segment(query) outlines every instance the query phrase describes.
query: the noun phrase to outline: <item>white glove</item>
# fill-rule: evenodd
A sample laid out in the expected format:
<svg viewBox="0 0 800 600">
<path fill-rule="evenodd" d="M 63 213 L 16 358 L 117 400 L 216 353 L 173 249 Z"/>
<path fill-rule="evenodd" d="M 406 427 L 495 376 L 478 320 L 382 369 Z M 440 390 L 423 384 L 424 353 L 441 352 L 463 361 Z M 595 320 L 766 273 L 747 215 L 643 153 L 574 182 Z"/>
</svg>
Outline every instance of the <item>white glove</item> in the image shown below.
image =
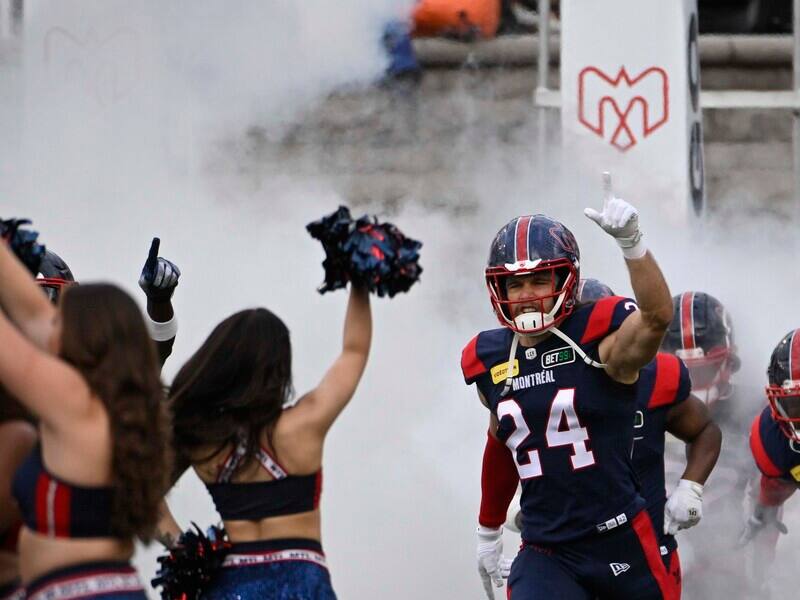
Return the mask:
<svg viewBox="0 0 800 600">
<path fill-rule="evenodd" d="M 503 587 L 503 579 L 508 577 L 512 561 L 503 557 L 502 527 L 494 528 L 489 528 L 479 525 L 477 531 L 478 544 L 477 549 L 478 569 L 488 599 L 494 600 L 493 584 L 498 588 Z"/>
<path fill-rule="evenodd" d="M 647 250 L 642 240 L 642 234 L 639 228 L 639 214 L 636 208 L 624 200 L 614 197 L 611 187 L 611 180 L 609 172 L 603 172 L 604 199 L 602 213 L 590 208 L 585 208 L 584 214 L 600 226 L 605 232 L 614 237 L 618 245 L 622 248 L 623 254 L 627 259 L 635 259 L 643 257 Z"/>
<path fill-rule="evenodd" d="M 788 530 L 785 524 L 780 521 L 779 516 L 779 506 L 766 506 L 756 502 L 753 511 L 747 519 L 738 540 L 738 546 L 741 547 L 747 544 L 763 529 L 768 525 L 772 525 L 777 528 L 781 534 L 787 534 Z"/>
<path fill-rule="evenodd" d="M 697 524 L 702 519 L 702 501 L 703 485 L 686 479 L 681 479 L 678 485 L 666 502 L 664 518 L 664 533 L 674 535 L 678 530 L 687 529 Z"/>
</svg>

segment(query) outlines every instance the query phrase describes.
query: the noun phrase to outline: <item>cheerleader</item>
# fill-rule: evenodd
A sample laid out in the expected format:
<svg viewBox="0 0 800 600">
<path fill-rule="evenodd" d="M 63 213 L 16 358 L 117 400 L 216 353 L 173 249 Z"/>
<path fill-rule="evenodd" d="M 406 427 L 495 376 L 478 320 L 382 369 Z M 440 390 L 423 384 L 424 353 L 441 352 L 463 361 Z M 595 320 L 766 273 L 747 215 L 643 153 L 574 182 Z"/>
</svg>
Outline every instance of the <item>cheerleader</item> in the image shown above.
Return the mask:
<svg viewBox="0 0 800 600">
<path fill-rule="evenodd" d="M 0 384 L 37 419 L 39 443 L 16 472 L 12 487 L 23 522 L 19 538 L 19 573 L 27 598 L 38 600 L 55 596 L 60 600 L 91 597 L 145 599 L 143 588 L 130 563 L 135 535 L 148 541 L 154 529 L 158 503 L 169 472 L 167 429 L 161 406 L 162 392 L 155 350 L 140 313 L 132 299 L 114 285 L 86 284 L 61 288 L 58 308 L 52 305 L 6 244 L 0 244 L 0 360 Z"/>
<path fill-rule="evenodd" d="M 218 539 L 201 539 L 204 551 L 195 553 L 213 561 L 217 555 L 216 571 L 184 568 L 209 582 L 204 590 L 188 586 L 178 556 L 186 553 L 186 534 L 170 555 L 161 559 L 162 569 L 153 584 L 162 585 L 164 598 L 185 597 L 259 599 L 335 600 L 321 539 L 320 510 L 323 447 L 327 433 L 353 395 L 365 369 L 371 345 L 372 323 L 368 290 L 391 295 L 410 286 L 418 278 L 417 242 L 408 240 L 388 224 L 380 225 L 367 220 L 352 221 L 344 208 L 308 228 L 322 241 L 328 253 L 324 291 L 341 287 L 351 281 L 341 352 L 316 386 L 292 403 L 292 360 L 289 330 L 280 318 L 266 308 L 246 309 L 223 320 L 174 378 L 169 398 L 178 473 L 191 466 L 206 486 L 223 521 L 230 543 L 221 545 Z M 180 531 L 167 513 L 160 529 L 174 539 Z M 191 535 L 192 544 L 198 544 L 197 535 Z"/>
</svg>

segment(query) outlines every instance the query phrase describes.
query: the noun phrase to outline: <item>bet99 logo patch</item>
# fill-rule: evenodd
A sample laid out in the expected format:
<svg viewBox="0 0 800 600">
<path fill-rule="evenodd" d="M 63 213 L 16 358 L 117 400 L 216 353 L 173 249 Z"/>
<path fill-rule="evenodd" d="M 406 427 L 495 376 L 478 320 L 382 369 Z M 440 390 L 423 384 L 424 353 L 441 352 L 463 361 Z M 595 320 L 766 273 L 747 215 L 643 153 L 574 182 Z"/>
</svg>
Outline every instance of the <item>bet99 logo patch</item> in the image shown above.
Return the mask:
<svg viewBox="0 0 800 600">
<path fill-rule="evenodd" d="M 571 363 L 575 361 L 575 350 L 569 346 L 561 347 L 547 352 L 542 355 L 541 362 L 542 368 L 548 369 Z"/>
</svg>

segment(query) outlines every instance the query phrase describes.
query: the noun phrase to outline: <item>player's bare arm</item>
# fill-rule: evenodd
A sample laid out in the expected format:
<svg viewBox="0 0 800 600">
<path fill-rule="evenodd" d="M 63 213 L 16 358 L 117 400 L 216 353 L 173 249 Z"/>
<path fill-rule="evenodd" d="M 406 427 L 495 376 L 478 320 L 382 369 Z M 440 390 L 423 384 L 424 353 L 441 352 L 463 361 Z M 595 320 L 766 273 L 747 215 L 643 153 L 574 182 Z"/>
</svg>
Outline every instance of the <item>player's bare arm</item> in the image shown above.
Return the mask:
<svg viewBox="0 0 800 600">
<path fill-rule="evenodd" d="M 638 211 L 629 203 L 613 196 L 609 173 L 604 173 L 604 204 L 602 213 L 588 207 L 584 213 L 607 233 L 612 236 L 621 248 L 628 268 L 633 291 L 640 310 L 627 318 L 618 330 L 605 338 L 600 344 L 598 351 L 607 373 L 612 379 L 625 383 L 634 383 L 638 377 L 638 371 L 654 358 L 672 317 L 673 310 L 670 292 L 662 273 L 652 254 L 647 250 L 643 242 L 638 220 Z"/>
<path fill-rule="evenodd" d="M 714 467 L 720 454 L 722 435 L 720 428 L 711 419 L 707 405 L 691 394 L 686 400 L 670 409 L 667 419 L 667 431 L 686 443 L 687 462 L 682 479 L 704 484 Z"/>
<path fill-rule="evenodd" d="M 667 415 L 666 430 L 686 443 L 687 464 L 680 481 L 667 500 L 664 512 L 664 533 L 674 535 L 677 531 L 695 526 L 699 523 L 703 515 L 703 504 L 702 499 L 705 483 L 718 459 L 721 446 L 721 431 L 710 417 L 707 406 L 698 398 L 690 395 L 685 401 L 672 407 Z"/>
</svg>

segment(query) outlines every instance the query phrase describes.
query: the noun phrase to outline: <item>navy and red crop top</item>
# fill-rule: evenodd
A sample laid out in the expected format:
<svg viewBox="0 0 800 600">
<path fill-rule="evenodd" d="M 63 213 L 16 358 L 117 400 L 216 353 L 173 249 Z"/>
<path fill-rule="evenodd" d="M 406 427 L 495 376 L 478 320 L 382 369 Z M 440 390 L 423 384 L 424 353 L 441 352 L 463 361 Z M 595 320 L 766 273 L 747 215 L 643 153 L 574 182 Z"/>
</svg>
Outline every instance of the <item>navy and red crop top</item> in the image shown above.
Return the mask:
<svg viewBox="0 0 800 600">
<path fill-rule="evenodd" d="M 273 479 L 266 481 L 233 483 L 229 480 L 240 464 L 245 454 L 244 444 L 239 444 L 231 453 L 223 464 L 215 483 L 205 483 L 218 512 L 223 520 L 260 520 L 265 518 L 295 514 L 314 510 L 319 506 L 322 484 L 322 470 L 306 475 L 290 475 L 267 450 L 261 447 L 255 456 L 262 468 L 272 475 Z"/>
<path fill-rule="evenodd" d="M 24 525 L 33 531 L 50 537 L 73 538 L 114 537 L 111 531 L 112 489 L 108 487 L 87 487 L 75 485 L 56 478 L 46 470 L 42 459 L 41 446 L 37 445 L 18 469 L 13 480 L 12 492 L 18 503 Z"/>
</svg>

